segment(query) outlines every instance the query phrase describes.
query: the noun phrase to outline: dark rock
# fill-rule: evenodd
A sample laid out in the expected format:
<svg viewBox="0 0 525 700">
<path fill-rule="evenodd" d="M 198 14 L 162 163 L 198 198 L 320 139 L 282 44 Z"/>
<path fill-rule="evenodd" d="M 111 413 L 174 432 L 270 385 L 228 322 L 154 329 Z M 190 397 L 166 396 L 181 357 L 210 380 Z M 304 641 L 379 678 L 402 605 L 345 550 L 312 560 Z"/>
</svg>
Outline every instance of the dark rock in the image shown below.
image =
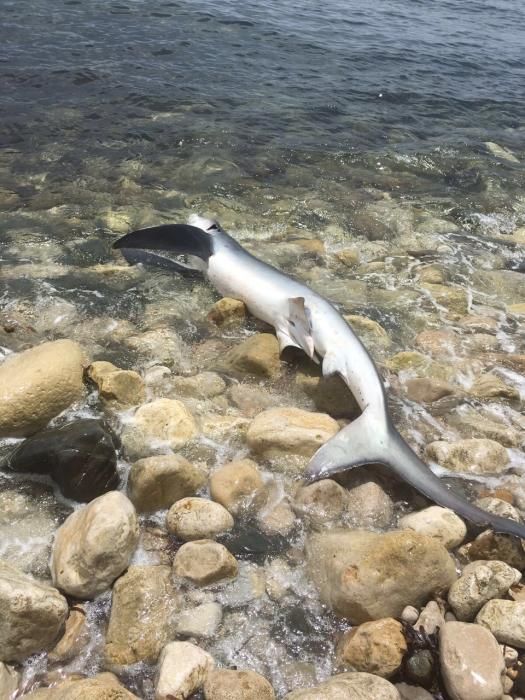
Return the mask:
<svg viewBox="0 0 525 700">
<path fill-rule="evenodd" d="M 117 487 L 119 483 L 119 477 L 116 469 L 117 457 L 116 452 L 117 440 L 102 422 L 94 419 L 82 419 L 57 428 L 47 429 L 27 439 L 11 453 L 7 459 L 7 466 L 14 471 L 50 475 L 56 482 L 65 496 L 77 501 L 87 502 Z"/>
<path fill-rule="evenodd" d="M 435 662 L 431 650 L 423 649 L 416 652 L 407 659 L 405 667 L 406 676 L 409 682 L 417 685 L 421 685 L 427 688 L 431 686 L 435 673 Z"/>
</svg>

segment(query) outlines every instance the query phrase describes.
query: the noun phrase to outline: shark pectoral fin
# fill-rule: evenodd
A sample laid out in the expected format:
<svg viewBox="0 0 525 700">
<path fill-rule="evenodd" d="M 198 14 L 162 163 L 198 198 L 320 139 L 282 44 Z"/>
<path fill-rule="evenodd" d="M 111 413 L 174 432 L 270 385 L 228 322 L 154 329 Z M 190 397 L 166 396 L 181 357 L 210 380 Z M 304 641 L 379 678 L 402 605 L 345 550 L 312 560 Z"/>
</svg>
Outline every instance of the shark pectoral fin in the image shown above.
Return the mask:
<svg viewBox="0 0 525 700">
<path fill-rule="evenodd" d="M 313 360 L 315 353 L 314 341 L 312 335 L 311 317 L 309 309 L 306 307 L 304 297 L 289 298 L 288 334 L 295 343 L 297 347 L 300 347 Z"/>
<path fill-rule="evenodd" d="M 356 419 L 341 430 L 318 450 L 312 458 L 307 467 L 304 478 L 307 482 L 313 482 L 320 479 L 327 478 L 336 473 L 367 464 L 385 461 L 385 442 L 382 438 L 384 427 L 378 419 L 367 409 Z"/>
<path fill-rule="evenodd" d="M 120 248 L 120 252 L 129 264 L 140 264 L 149 265 L 176 272 L 188 276 L 197 276 L 204 271 L 200 260 L 196 261 L 193 265 L 172 260 L 172 259 L 143 250 L 139 249 Z"/>
<path fill-rule="evenodd" d="M 298 348 L 302 350 L 302 347 L 294 340 L 290 336 L 287 330 L 277 327 L 276 330 L 276 335 L 279 342 L 280 352 L 283 352 L 284 349 L 288 347 L 294 347 Z"/>
</svg>

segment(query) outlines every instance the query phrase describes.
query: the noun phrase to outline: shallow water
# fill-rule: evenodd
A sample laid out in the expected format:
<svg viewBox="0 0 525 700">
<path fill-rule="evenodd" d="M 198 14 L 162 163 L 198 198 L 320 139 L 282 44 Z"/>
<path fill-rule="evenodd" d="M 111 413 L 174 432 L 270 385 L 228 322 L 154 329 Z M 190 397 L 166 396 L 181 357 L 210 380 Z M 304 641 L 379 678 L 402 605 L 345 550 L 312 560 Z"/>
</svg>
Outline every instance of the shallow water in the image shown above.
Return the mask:
<svg viewBox="0 0 525 700">
<path fill-rule="evenodd" d="M 387 372 L 389 356 L 414 349 L 418 332 L 443 328 L 457 330 L 466 344 L 447 358 L 437 358 L 433 372 L 467 390 L 481 369 L 480 357 L 489 352 L 522 354 L 525 350 L 524 316 L 508 311 L 509 305 L 525 302 L 525 281 L 519 269 L 525 260 L 525 56 L 525 9 L 515 0 L 467 3 L 381 0 L 366 8 L 359 2 L 228 2 L 139 0 L 89 2 L 4 1 L 0 31 L 0 137 L 2 144 L 0 179 L 0 302 L 2 355 L 57 336 L 77 338 L 92 357 L 142 371 L 166 361 L 161 347 L 145 359 L 124 343 L 127 336 L 159 327 L 175 329 L 183 348 L 172 365 L 175 372 L 196 372 L 192 349 L 206 340 L 233 344 L 257 326 L 221 332 L 211 330 L 205 316 L 217 296 L 206 284 L 162 272 L 126 269 L 110 243 L 133 227 L 185 220 L 192 211 L 213 215 L 253 252 L 302 279 L 335 302 L 342 312 L 363 315 L 381 323 L 389 342 L 364 338 L 389 380 L 395 420 L 415 447 L 460 434 L 449 419 L 456 406 L 423 406 L 406 400 L 398 388 L 414 370 Z M 221 635 L 207 645 L 222 664 L 260 670 L 280 693 L 331 674 L 333 645 L 341 624 L 322 611 L 301 564 L 291 561 L 292 592 L 281 602 L 251 598 L 240 582 L 221 591 L 226 612 Z M 107 597 L 88 605 L 94 645 L 69 670 L 93 673 L 101 667 L 97 648 L 109 605 Z M 422 284 L 431 267 L 438 270 L 447 284 L 465 294 L 460 311 L 445 304 Z M 518 408 L 468 399 L 465 403 L 507 427 L 523 431 Z M 213 439 L 202 441 L 211 469 L 246 449 L 239 443 Z M 306 397 L 294 390 L 294 364 L 284 383 L 270 388 L 282 402 L 311 407 Z M 62 519 L 70 506 L 37 492 L 46 526 Z M 461 320 L 468 312 L 496 322 L 487 336 L 471 338 Z M 131 669 L 128 684 L 148 698 L 152 668 Z M 524 396 L 524 377 L 499 359 L 495 370 Z M 520 447 L 512 449 L 513 487 L 520 493 L 525 456 Z M 247 567 L 266 567 L 282 552 L 264 551 L 244 557 Z M 26 687 L 46 673 L 46 659 L 38 657 L 26 667 Z M 102 410 L 94 393 L 67 416 L 96 415 Z M 5 545 L 19 548 L 20 556 L 43 544 L 30 538 Z M 356 266 L 344 266 L 338 254 L 347 248 L 360 254 Z M 391 484 L 400 513 L 414 505 Z M 303 238 L 322 242 L 324 248 L 305 249 Z M 0 481 L 2 491 L 18 487 L 10 478 Z M 305 533 L 300 531 L 292 545 L 300 547 Z M 508 477 L 486 483 L 492 488 Z"/>
</svg>

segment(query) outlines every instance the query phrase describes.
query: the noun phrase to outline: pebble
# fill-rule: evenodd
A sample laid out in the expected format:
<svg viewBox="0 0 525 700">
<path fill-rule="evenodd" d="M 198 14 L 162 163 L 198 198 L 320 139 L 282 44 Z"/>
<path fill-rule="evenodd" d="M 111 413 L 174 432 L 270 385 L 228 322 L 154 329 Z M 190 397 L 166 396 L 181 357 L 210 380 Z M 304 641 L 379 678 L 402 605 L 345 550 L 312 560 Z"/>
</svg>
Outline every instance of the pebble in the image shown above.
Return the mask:
<svg viewBox="0 0 525 700">
<path fill-rule="evenodd" d="M 180 455 L 159 455 L 146 458 L 136 461 L 131 467 L 128 480 L 128 496 L 139 512 L 152 512 L 168 508 L 174 503 L 182 498 L 193 495 L 206 483 L 206 474 Z"/>
<path fill-rule="evenodd" d="M 88 367 L 87 374 L 94 381 L 98 388 L 100 397 L 106 401 L 116 405 L 120 408 L 141 404 L 145 399 L 145 384 L 143 379 L 137 372 L 130 370 L 123 370 L 107 362 L 96 362 Z"/>
<path fill-rule="evenodd" d="M 234 525 L 234 520 L 228 510 L 218 503 L 204 498 L 188 497 L 175 502 L 168 511 L 166 519 L 166 525 L 169 532 L 184 541 L 210 539 L 231 530 Z"/>
<path fill-rule="evenodd" d="M 176 626 L 176 631 L 177 635 L 197 638 L 210 639 L 216 635 L 220 626 L 222 619 L 222 607 L 219 603 L 213 602 L 204 603 L 193 608 L 185 610 L 178 615 Z"/>
<path fill-rule="evenodd" d="M 503 693 L 502 679 L 505 668 L 502 654 L 496 639 L 489 631 L 478 625 L 464 622 L 448 622 L 441 628 L 439 637 L 440 649 L 440 665 L 445 686 L 452 700 L 500 700 Z"/>
<path fill-rule="evenodd" d="M 466 535 L 467 530 L 464 522 L 452 510 L 438 506 L 431 506 L 420 511 L 409 514 L 401 518 L 398 523 L 400 528 L 407 528 L 436 539 L 438 541 L 449 550 L 453 549 L 462 543 Z"/>
<path fill-rule="evenodd" d="M 122 492 L 112 491 L 97 498 L 71 514 L 57 531 L 52 551 L 51 570 L 54 585 L 71 596 L 82 599 L 93 598 L 108 589 L 112 583 L 129 565 L 139 539 L 139 530 L 136 512 L 131 502 Z"/>
<path fill-rule="evenodd" d="M 418 609 L 413 606 L 408 605 L 404 608 L 400 616 L 401 620 L 409 624 L 414 625 L 419 617 L 419 613 Z"/>
<path fill-rule="evenodd" d="M 336 655 L 339 666 L 351 670 L 371 673 L 384 678 L 389 678 L 400 669 L 404 655 L 407 651 L 407 644 L 403 632 L 403 627 L 398 621 L 392 618 L 386 618 L 364 623 L 345 633 L 338 644 Z"/>
<path fill-rule="evenodd" d="M 422 628 L 427 635 L 434 634 L 439 629 L 443 627 L 445 623 L 444 612 L 443 606 L 434 601 L 429 601 L 422 610 L 414 626 L 416 630 L 420 631 Z"/>
<path fill-rule="evenodd" d="M 259 510 L 265 503 L 268 495 L 266 486 L 263 480 L 256 463 L 248 459 L 243 459 L 228 463 L 213 472 L 210 478 L 210 493 L 212 498 L 226 508 L 231 514 L 236 515 L 253 510 Z"/>
<path fill-rule="evenodd" d="M 216 302 L 211 308 L 208 314 L 208 320 L 219 326 L 242 323 L 245 319 L 247 314 L 247 309 L 244 303 L 236 299 L 225 297 Z"/>
<path fill-rule="evenodd" d="M 425 451 L 426 458 L 437 463 L 446 468 L 456 472 L 468 473 L 484 475 L 489 474 L 498 474 L 504 471 L 508 466 L 509 458 L 507 451 L 504 447 L 495 441 L 483 438 L 471 438 L 452 443 L 437 441 L 428 445 Z"/>
<path fill-rule="evenodd" d="M 418 686 L 410 685 L 407 683 L 397 683 L 395 687 L 398 691 L 402 700 L 434 700 L 434 696 L 429 692 L 423 688 Z"/>
<path fill-rule="evenodd" d="M 448 594 L 448 601 L 458 620 L 463 621 L 472 621 L 476 615 L 486 602 L 494 598 L 501 598 L 508 592 L 509 588 L 521 579 L 520 572 L 501 561 L 481 561 L 473 562 L 465 567 L 459 579 L 452 584 Z"/>
<path fill-rule="evenodd" d="M 253 671 L 215 669 L 208 673 L 204 686 L 204 692 L 205 700 L 275 700 L 275 694 L 271 685 L 263 676 Z"/>
<path fill-rule="evenodd" d="M 416 651 L 409 656 L 405 663 L 405 673 L 408 680 L 414 684 L 429 687 L 433 684 L 434 679 L 436 675 L 436 671 L 433 654 L 430 650 L 426 649 Z"/>
<path fill-rule="evenodd" d="M 155 688 L 155 700 L 186 700 L 203 686 L 208 674 L 214 669 L 215 663 L 211 655 L 190 642 L 171 642 L 164 647 L 159 660 Z"/>
<path fill-rule="evenodd" d="M 520 602 L 509 600 L 494 599 L 487 602 L 481 609 L 476 617 L 476 622 L 491 631 L 498 641 L 503 644 L 507 644 L 520 649 L 525 649 L 525 602 Z"/>
<path fill-rule="evenodd" d="M 201 586 L 236 577 L 238 572 L 238 565 L 236 559 L 223 545 L 210 540 L 204 539 L 186 543 L 177 551 L 173 563 L 173 571 L 176 576 L 188 579 L 197 585 Z"/>
</svg>

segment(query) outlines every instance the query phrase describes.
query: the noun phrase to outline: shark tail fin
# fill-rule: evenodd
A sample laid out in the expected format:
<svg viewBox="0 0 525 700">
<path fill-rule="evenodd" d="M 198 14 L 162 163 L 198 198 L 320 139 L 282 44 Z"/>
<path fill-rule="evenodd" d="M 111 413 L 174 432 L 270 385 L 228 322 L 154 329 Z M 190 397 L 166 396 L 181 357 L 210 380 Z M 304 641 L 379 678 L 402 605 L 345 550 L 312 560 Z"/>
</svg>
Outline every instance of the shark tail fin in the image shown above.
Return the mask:
<svg viewBox="0 0 525 700">
<path fill-rule="evenodd" d="M 357 466 L 373 463 L 379 463 L 388 466 L 401 478 L 427 497 L 442 507 L 448 508 L 467 520 L 479 526 L 489 526 L 496 532 L 513 535 L 525 539 L 525 524 L 489 513 L 470 503 L 448 488 L 415 453 L 400 435 L 386 416 L 379 416 L 367 408 L 358 418 L 340 431 L 315 453 L 307 468 L 305 479 L 310 482 L 329 477 Z"/>
</svg>

